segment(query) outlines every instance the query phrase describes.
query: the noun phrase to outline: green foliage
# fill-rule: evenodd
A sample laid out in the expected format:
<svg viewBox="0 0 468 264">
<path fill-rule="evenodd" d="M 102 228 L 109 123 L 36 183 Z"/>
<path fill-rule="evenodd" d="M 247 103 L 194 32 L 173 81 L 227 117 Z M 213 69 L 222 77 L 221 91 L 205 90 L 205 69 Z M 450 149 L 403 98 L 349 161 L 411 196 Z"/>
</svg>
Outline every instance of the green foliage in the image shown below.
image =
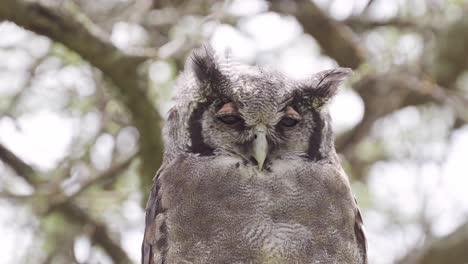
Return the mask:
<svg viewBox="0 0 468 264">
<path fill-rule="evenodd" d="M 50 54 L 55 57 L 59 58 L 65 65 L 80 65 L 84 63 L 85 63 L 82 59 L 77 53 L 72 51 L 60 43 L 54 42 L 52 46 Z"/>
<path fill-rule="evenodd" d="M 72 239 L 73 234 L 75 231 L 74 227 L 64 218 L 63 214 L 56 212 L 52 212 L 41 220 L 41 229 L 44 236 L 42 246 L 45 252 L 51 252 L 57 249 L 60 245 L 59 243 L 65 239 Z"/>
</svg>

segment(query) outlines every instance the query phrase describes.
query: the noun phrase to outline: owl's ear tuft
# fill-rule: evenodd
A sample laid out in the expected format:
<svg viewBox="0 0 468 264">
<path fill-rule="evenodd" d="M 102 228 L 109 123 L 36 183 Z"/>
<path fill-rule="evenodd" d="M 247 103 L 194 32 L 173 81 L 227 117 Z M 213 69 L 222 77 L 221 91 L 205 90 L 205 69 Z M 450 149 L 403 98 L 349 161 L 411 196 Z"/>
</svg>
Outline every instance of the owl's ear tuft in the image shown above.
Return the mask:
<svg viewBox="0 0 468 264">
<path fill-rule="evenodd" d="M 316 73 L 313 78 L 302 85 L 302 98 L 307 100 L 307 104 L 313 108 L 319 109 L 330 101 L 334 96 L 337 93 L 339 85 L 351 75 L 352 70 L 348 68 L 337 68 L 335 69 L 327 70 Z"/>
<path fill-rule="evenodd" d="M 336 68 L 338 69 L 327 70 L 320 72 L 315 75 L 315 78 L 318 82 L 314 89 L 316 96 L 324 98 L 332 98 L 336 94 L 339 85 L 351 75 L 352 70 L 348 68 Z"/>
<path fill-rule="evenodd" d="M 215 82 L 222 78 L 221 72 L 217 63 L 217 59 L 215 53 L 213 49 L 210 45 L 206 44 L 194 51 L 191 57 L 191 65 L 197 79 L 203 84 Z"/>
</svg>

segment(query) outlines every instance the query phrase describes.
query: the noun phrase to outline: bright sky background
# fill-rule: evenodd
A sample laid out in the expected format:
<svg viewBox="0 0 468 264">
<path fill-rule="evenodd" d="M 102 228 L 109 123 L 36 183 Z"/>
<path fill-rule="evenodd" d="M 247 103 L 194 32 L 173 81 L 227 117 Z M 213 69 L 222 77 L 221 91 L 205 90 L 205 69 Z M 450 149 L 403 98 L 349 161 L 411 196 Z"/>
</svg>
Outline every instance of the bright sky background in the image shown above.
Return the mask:
<svg viewBox="0 0 468 264">
<path fill-rule="evenodd" d="M 468 125 L 461 128 L 451 135 L 449 145 L 440 140 L 444 135 L 446 124 L 438 119 L 450 119 L 446 109 L 426 109 L 420 112 L 414 108 L 406 108 L 379 122 L 372 136 L 384 140 L 386 148 L 395 153 L 407 148 L 409 142 L 418 141 L 418 146 L 411 155 L 425 158 L 418 162 L 409 162 L 396 156 L 396 162 L 378 162 L 371 170 L 369 180 L 369 194 L 372 204 L 364 209 L 364 217 L 369 237 L 371 263 L 392 263 L 393 259 L 420 238 L 421 228 L 414 224 L 407 224 L 409 219 L 420 217 L 422 210 L 434 219 L 434 231 L 436 235 L 443 235 L 452 231 L 468 217 L 468 161 Z M 90 69 L 82 66 L 68 66 L 62 69 L 59 62 L 52 60 L 47 62 L 48 73 L 34 84 L 24 108 L 26 113 L 15 122 L 7 117 L 0 117 L 0 141 L 29 163 L 43 171 L 53 168 L 69 150 L 72 140 L 80 134 L 80 129 L 86 128 L 85 133 L 96 133 L 99 116 L 92 113 L 84 119 L 59 111 L 70 89 L 84 96 L 92 94 L 95 88 L 90 77 Z M 280 16 L 274 13 L 263 13 L 266 7 L 259 1 L 239 1 L 234 1 L 232 13 L 250 16 L 240 19 L 238 29 L 228 25 L 207 25 L 204 29 L 207 35 L 211 35 L 211 43 L 220 54 L 230 51 L 233 56 L 244 62 L 251 63 L 256 60 L 265 66 L 277 68 L 294 78 L 304 78 L 318 71 L 338 66 L 335 61 L 320 54 L 320 48 L 312 37 L 303 35 L 301 27 L 295 19 Z M 15 263 L 15 259 L 22 254 L 17 248 L 31 243 L 32 233 L 27 226 L 35 223 L 23 209 L 0 199 L 0 264 Z M 131 197 L 122 210 L 126 220 L 117 225 L 117 229 L 124 231 L 121 242 L 135 262 L 139 262 L 143 225 L 143 211 L 139 206 L 139 197 Z M 336 132 L 342 132 L 358 123 L 364 113 L 361 99 L 345 85 L 330 106 Z M 9 71 L 0 71 L 0 96 L 15 93 L 24 80 L 22 73 L 31 63 L 30 55 L 19 52 L 0 52 L 0 70 L 5 68 Z M 0 28 L 0 47 L 22 45 L 35 56 L 42 54 L 50 44 L 46 39 L 33 37 L 10 23 L 1 23 Z M 137 45 L 147 37 L 137 26 L 121 22 L 114 27 L 111 39 L 121 48 Z M 405 60 L 417 56 L 420 39 L 406 34 L 397 46 Z M 117 143 L 105 136 L 92 153 L 106 168 L 106 157 Z M 151 78 L 156 82 L 163 82 L 170 78 L 169 66 L 162 60 L 152 64 Z M 8 168 L 0 162 L 0 183 L 13 186 L 18 193 L 27 193 L 31 191 L 19 180 L 7 179 Z M 346 18 L 352 11 L 351 1 L 341 0 L 331 6 L 330 12 L 337 19 Z M 395 1 L 378 1 L 372 14 L 384 17 L 392 16 L 395 12 Z M 75 248 L 78 259 L 83 259 L 91 253 L 89 240 L 84 236 L 77 241 Z M 390 221 L 387 215 L 390 211 L 400 223 Z M 379 37 L 370 37 L 377 41 L 374 48 L 379 50 Z M 364 1 L 360 0 L 356 6 L 363 6 Z M 354 185 L 355 190 L 361 189 L 360 185 Z M 409 135 L 402 139 L 401 132 Z M 322 6 L 326 1 L 320 0 Z"/>
</svg>

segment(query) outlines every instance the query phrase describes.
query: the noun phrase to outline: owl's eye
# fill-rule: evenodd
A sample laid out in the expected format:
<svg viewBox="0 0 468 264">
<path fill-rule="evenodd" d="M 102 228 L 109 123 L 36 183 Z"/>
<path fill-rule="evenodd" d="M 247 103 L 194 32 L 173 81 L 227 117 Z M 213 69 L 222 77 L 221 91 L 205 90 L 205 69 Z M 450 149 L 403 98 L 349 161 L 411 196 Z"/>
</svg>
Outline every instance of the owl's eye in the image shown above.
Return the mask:
<svg viewBox="0 0 468 264">
<path fill-rule="evenodd" d="M 283 117 L 280 122 L 281 125 L 287 127 L 292 127 L 296 125 L 296 124 L 300 121 L 294 118 L 290 117 L 285 116 L 287 117 Z"/>
<path fill-rule="evenodd" d="M 220 121 L 226 124 L 231 125 L 239 123 L 243 121 L 241 117 L 238 115 L 230 114 L 226 114 L 217 117 Z"/>
</svg>

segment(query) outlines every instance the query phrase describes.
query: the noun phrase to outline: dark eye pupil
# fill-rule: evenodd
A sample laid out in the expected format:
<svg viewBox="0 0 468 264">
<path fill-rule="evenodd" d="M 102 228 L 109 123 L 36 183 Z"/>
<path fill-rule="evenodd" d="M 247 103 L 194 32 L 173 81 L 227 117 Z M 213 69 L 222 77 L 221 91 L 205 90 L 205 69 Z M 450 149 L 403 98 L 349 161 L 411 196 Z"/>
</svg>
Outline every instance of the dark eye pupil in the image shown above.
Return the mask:
<svg viewBox="0 0 468 264">
<path fill-rule="evenodd" d="M 223 123 L 231 125 L 240 122 L 242 120 L 239 116 L 235 115 L 224 115 L 217 118 Z"/>
<path fill-rule="evenodd" d="M 291 127 L 295 126 L 298 122 L 298 120 L 288 117 L 284 117 L 281 121 L 281 124 L 286 127 Z"/>
</svg>

